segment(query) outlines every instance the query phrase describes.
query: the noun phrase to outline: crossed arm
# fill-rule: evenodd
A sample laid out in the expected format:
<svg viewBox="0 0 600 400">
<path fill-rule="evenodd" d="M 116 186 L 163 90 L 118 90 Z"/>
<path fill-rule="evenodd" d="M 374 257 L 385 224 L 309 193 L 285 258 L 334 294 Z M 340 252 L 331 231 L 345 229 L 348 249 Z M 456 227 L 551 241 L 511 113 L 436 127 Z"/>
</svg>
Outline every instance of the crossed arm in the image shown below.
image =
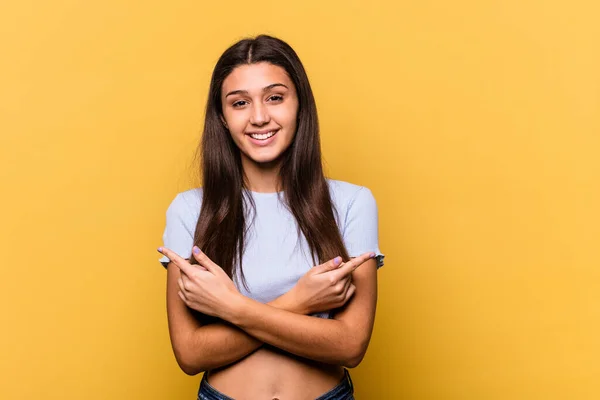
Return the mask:
<svg viewBox="0 0 600 400">
<path fill-rule="evenodd" d="M 178 267 L 171 261 L 167 268 L 167 305 L 169 329 L 172 345 L 178 364 L 186 374 L 192 375 L 232 363 L 244 357 L 266 343 L 299 356 L 331 364 L 353 367 L 358 365 L 366 352 L 373 328 L 377 296 L 377 276 L 375 259 L 369 259 L 352 272 L 352 281 L 356 288 L 355 293 L 335 315 L 334 319 L 324 319 L 303 315 L 307 312 L 287 293 L 269 303 L 264 304 L 240 295 L 224 311 L 222 319 L 214 323 L 204 324 L 198 320 L 177 293 L 179 289 L 178 282 L 181 273 Z"/>
</svg>

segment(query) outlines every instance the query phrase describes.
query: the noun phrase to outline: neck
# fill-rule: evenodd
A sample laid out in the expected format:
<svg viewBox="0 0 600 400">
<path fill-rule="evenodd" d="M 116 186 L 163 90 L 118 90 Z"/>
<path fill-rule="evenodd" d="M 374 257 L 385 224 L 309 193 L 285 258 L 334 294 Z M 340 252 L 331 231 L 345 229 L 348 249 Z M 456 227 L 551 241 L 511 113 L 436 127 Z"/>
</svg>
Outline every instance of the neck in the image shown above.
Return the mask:
<svg viewBox="0 0 600 400">
<path fill-rule="evenodd" d="M 245 157 L 242 157 L 242 165 L 245 177 L 246 185 L 249 191 L 264 193 L 272 193 L 281 191 L 281 182 L 279 174 L 280 170 L 281 162 L 280 160 L 276 160 L 266 163 L 257 163 Z"/>
</svg>

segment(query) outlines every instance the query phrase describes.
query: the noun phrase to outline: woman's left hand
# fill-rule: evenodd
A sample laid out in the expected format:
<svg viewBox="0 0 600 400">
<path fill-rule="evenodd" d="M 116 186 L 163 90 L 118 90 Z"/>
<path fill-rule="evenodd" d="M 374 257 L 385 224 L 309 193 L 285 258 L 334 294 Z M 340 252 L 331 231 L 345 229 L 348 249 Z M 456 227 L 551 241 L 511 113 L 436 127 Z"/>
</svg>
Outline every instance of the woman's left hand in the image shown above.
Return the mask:
<svg viewBox="0 0 600 400">
<path fill-rule="evenodd" d="M 220 266 L 216 264 L 195 246 L 191 255 L 198 261 L 199 265 L 192 265 L 185 259 L 181 257 L 169 249 L 163 247 L 158 251 L 166 256 L 180 269 L 181 275 L 178 281 L 180 290 L 178 294 L 187 306 L 204 314 L 209 315 L 223 319 L 223 316 L 227 314 L 226 306 L 233 304 L 233 299 L 239 292 L 233 282 Z"/>
</svg>

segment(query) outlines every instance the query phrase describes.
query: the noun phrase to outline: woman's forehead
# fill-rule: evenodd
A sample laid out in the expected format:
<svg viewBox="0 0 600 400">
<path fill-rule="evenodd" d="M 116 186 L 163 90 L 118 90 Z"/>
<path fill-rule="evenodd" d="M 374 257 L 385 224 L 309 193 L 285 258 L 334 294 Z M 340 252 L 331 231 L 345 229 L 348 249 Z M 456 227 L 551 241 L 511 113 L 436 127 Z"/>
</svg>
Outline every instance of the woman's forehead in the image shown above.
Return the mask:
<svg viewBox="0 0 600 400">
<path fill-rule="evenodd" d="M 235 68 L 227 77 L 224 81 L 222 87 L 222 93 L 238 90 L 244 90 L 250 92 L 260 92 L 267 86 L 277 83 L 282 83 L 293 91 L 293 84 L 284 68 L 267 62 L 262 62 L 258 63 L 241 65 Z"/>
</svg>

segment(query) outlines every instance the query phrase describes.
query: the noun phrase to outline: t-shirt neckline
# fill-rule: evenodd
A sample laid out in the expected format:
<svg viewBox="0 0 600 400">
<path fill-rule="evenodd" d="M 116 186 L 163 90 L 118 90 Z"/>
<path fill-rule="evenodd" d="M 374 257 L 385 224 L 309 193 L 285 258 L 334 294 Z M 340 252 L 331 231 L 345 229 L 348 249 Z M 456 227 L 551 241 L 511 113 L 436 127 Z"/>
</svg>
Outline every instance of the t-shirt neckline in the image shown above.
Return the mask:
<svg viewBox="0 0 600 400">
<path fill-rule="evenodd" d="M 274 197 L 284 193 L 284 191 L 274 192 L 258 192 L 252 191 L 248 189 L 244 188 L 243 190 L 250 193 L 252 195 L 258 197 Z"/>
</svg>

